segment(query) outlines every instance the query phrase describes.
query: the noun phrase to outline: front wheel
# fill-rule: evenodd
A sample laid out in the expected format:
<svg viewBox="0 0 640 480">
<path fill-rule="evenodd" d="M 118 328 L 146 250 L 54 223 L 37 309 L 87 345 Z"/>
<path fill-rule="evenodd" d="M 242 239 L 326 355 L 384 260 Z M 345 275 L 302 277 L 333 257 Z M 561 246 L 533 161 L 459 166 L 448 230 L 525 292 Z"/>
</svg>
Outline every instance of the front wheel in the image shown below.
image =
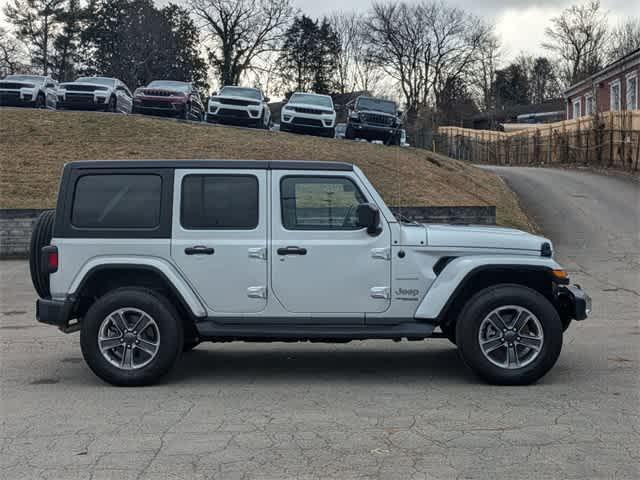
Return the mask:
<svg viewBox="0 0 640 480">
<path fill-rule="evenodd" d="M 179 357 L 183 347 L 183 328 L 174 308 L 166 298 L 149 290 L 138 288 L 121 288 L 107 294 L 97 300 L 89 309 L 82 321 L 80 338 L 81 348 L 85 360 L 93 372 L 106 382 L 119 386 L 135 386 L 148 385 L 156 382 L 169 371 Z"/>
<path fill-rule="evenodd" d="M 105 111 L 113 113 L 117 112 L 117 101 L 115 97 L 111 96 L 106 107 Z"/>
<path fill-rule="evenodd" d="M 471 298 L 461 313 L 456 326 L 456 341 L 463 359 L 472 371 L 489 383 L 505 385 L 524 385 L 533 383 L 546 374 L 556 362 L 561 351 L 563 334 L 562 324 L 557 311 L 550 301 L 538 292 L 524 286 L 505 284 L 484 289 Z"/>
</svg>

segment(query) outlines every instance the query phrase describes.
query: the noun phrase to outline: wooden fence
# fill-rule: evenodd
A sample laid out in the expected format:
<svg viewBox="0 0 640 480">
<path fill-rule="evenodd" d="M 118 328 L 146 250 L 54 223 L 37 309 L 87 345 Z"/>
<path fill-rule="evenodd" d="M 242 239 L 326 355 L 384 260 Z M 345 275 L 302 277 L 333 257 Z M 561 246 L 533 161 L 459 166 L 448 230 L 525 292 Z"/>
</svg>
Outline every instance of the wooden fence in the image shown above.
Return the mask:
<svg viewBox="0 0 640 480">
<path fill-rule="evenodd" d="M 640 156 L 640 111 L 627 111 L 623 112 L 607 112 L 589 117 L 549 124 L 543 124 L 538 127 L 514 132 L 502 132 L 466 129 L 455 127 L 440 127 L 433 143 L 433 148 L 439 153 L 455 158 L 478 163 L 504 165 L 565 164 L 582 164 L 596 167 L 611 168 L 638 171 Z"/>
</svg>

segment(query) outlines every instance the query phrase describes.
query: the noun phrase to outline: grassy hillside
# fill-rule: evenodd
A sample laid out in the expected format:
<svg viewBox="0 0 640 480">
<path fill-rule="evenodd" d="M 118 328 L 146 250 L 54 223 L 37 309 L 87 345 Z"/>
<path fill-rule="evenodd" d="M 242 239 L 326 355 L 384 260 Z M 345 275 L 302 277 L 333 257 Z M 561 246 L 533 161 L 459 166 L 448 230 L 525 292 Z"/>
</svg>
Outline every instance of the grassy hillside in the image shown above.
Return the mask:
<svg viewBox="0 0 640 480">
<path fill-rule="evenodd" d="M 54 206 L 60 172 L 64 163 L 72 160 L 89 159 L 287 159 L 344 161 L 356 164 L 363 170 L 390 205 L 415 206 L 431 205 L 438 206 L 497 205 L 498 224 L 529 228 L 526 217 L 520 209 L 514 195 L 497 176 L 469 165 L 419 149 L 388 147 L 355 142 L 235 128 L 193 124 L 161 119 L 88 112 L 58 112 L 0 108 L 0 208 L 46 208 Z"/>
</svg>

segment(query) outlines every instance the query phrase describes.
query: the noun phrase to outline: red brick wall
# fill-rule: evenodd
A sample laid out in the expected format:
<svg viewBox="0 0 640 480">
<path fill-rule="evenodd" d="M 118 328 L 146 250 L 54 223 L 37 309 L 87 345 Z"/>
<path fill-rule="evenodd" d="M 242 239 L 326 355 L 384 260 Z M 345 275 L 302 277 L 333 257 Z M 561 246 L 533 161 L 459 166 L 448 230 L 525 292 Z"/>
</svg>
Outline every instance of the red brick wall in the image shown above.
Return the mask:
<svg viewBox="0 0 640 480">
<path fill-rule="evenodd" d="M 603 112 L 610 110 L 610 86 L 613 81 L 620 80 L 620 104 L 621 110 L 626 109 L 626 105 L 627 85 L 626 86 L 627 75 L 635 71 L 637 74 L 638 82 L 640 82 L 640 67 L 635 66 L 622 72 L 610 76 L 600 81 L 597 85 L 587 84 L 582 88 L 569 96 L 567 99 L 567 119 L 573 119 L 573 102 L 578 96 L 581 100 L 581 115 L 585 116 L 585 95 L 593 92 L 595 97 L 598 111 Z"/>
</svg>

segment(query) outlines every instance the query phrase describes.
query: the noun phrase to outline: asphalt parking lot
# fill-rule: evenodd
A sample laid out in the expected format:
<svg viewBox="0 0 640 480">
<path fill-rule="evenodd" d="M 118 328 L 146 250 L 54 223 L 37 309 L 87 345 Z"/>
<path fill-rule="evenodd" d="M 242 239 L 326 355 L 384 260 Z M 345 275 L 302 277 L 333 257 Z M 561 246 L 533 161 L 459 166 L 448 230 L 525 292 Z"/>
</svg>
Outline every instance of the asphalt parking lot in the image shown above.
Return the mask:
<svg viewBox="0 0 640 480">
<path fill-rule="evenodd" d="M 34 321 L 34 296 L 25 261 L 0 261 L 0 479 L 94 479 L 442 479 L 489 478 L 636 479 L 640 474 L 640 322 L 640 254 L 638 230 L 638 186 L 619 179 L 579 181 L 572 175 L 554 177 L 557 198 L 543 188 L 545 171 L 522 173 L 512 185 L 530 204 L 543 203 L 554 207 L 533 208 L 541 228 L 561 237 L 558 246 L 560 260 L 566 263 L 574 280 L 593 295 L 595 311 L 590 319 L 569 328 L 558 365 L 536 385 L 516 388 L 487 386 L 470 375 L 447 340 L 401 343 L 374 341 L 337 345 L 309 344 L 206 344 L 185 355 L 171 375 L 159 386 L 132 389 L 107 386 L 91 374 L 81 358 L 78 335 L 65 335 Z M 598 189 L 614 189 L 617 200 Z M 560 228 L 575 230 L 561 235 Z"/>
</svg>

